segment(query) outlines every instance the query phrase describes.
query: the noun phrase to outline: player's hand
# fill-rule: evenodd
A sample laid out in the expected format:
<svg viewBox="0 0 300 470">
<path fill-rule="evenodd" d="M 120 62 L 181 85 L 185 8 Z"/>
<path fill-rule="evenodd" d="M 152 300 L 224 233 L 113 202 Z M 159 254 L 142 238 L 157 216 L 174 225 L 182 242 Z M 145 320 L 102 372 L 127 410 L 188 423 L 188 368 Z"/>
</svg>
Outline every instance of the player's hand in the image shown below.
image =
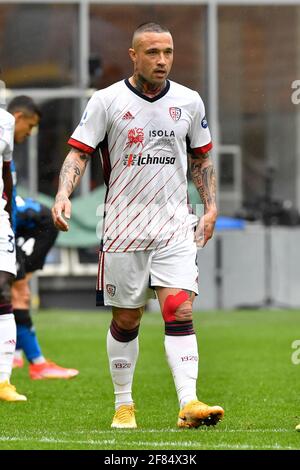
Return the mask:
<svg viewBox="0 0 300 470">
<path fill-rule="evenodd" d="M 199 222 L 196 228 L 194 237 L 197 247 L 201 248 L 205 246 L 208 240 L 212 238 L 216 221 L 217 215 L 216 211 L 208 211 L 206 214 L 201 217 Z"/>
<path fill-rule="evenodd" d="M 69 199 L 66 195 L 62 193 L 58 193 L 56 197 L 54 205 L 52 209 L 52 216 L 54 224 L 56 228 L 62 231 L 67 231 L 69 230 L 69 226 L 66 220 L 64 219 L 70 219 L 71 215 L 71 203 Z M 62 214 L 64 214 L 64 218 L 63 216 Z"/>
</svg>

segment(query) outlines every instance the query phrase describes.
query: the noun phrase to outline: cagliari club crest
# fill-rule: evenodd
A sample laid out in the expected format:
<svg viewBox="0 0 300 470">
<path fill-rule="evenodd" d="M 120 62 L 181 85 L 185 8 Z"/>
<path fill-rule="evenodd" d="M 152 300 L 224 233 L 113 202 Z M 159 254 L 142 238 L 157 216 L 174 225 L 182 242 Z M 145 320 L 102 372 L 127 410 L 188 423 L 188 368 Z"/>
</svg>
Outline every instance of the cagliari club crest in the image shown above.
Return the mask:
<svg viewBox="0 0 300 470">
<path fill-rule="evenodd" d="M 180 119 L 181 115 L 181 109 L 177 107 L 170 107 L 169 109 L 169 113 L 171 117 L 174 121 L 178 121 Z"/>
<path fill-rule="evenodd" d="M 116 286 L 111 284 L 106 284 L 106 288 L 107 292 L 110 297 L 114 297 L 114 296 L 116 292 Z"/>
</svg>

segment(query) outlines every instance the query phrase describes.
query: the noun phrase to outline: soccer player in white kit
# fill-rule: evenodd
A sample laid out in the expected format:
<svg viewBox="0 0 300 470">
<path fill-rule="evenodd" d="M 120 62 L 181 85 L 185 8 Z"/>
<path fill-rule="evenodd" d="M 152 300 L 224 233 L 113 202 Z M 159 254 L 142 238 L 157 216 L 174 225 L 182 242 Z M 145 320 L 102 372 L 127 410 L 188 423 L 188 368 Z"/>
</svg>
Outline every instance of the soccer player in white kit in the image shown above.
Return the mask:
<svg viewBox="0 0 300 470">
<path fill-rule="evenodd" d="M 6 210 L 7 202 L 10 204 L 11 194 L 7 194 L 8 202 L 3 195 L 4 189 L 9 192 L 12 187 L 10 167 L 10 163 L 12 155 L 14 136 L 14 117 L 4 109 L 0 108 L 0 400 L 13 402 L 26 401 L 26 397 L 17 393 L 15 388 L 10 382 L 10 378 L 12 370 L 12 365 L 16 342 L 16 327 L 11 300 L 11 286 L 16 274 L 16 266 L 15 243 L 14 235 L 10 223 L 9 214 Z"/>
<path fill-rule="evenodd" d="M 206 122 L 204 105 L 198 93 L 167 79 L 173 60 L 173 39 L 168 29 L 154 23 L 145 23 L 135 30 L 129 54 L 134 66 L 133 76 L 94 93 L 83 114 L 81 121 L 68 141 L 72 148 L 62 165 L 59 187 L 52 213 L 55 225 L 61 230 L 68 231 L 68 224 L 62 215 L 69 220 L 71 212 L 70 196 L 82 176 L 90 155 L 97 149 L 101 150 L 104 178 L 107 187 L 102 245 L 99 258 L 98 291 L 102 293 L 105 305 L 111 305 L 113 317 L 107 337 L 107 349 L 115 396 L 115 413 L 112 423 L 113 428 L 136 428 L 136 424 L 132 394 L 133 375 L 138 355 L 138 331 L 145 303 L 155 293 L 159 301 L 165 324 L 165 347 L 167 359 L 172 372 L 180 406 L 177 426 L 186 428 L 215 424 L 223 417 L 224 411 L 220 406 L 208 406 L 198 400 L 196 390 L 198 370 L 198 348 L 192 320 L 192 303 L 198 290 L 196 258 L 197 250 L 195 238 L 203 246 L 212 235 L 217 213 L 215 201 L 215 172 L 208 153 L 212 146 L 210 133 Z M 191 174 L 204 203 L 205 213 L 194 232 L 196 217 L 189 212 L 187 197 L 187 169 L 188 163 L 187 144 L 191 155 Z"/>
</svg>

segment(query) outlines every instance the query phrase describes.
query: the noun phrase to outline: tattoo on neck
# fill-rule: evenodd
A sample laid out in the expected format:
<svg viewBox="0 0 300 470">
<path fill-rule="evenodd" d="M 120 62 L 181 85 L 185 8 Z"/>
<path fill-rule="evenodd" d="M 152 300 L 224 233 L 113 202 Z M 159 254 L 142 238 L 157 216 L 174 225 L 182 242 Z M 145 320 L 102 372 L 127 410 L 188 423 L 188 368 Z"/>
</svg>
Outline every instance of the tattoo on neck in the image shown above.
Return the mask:
<svg viewBox="0 0 300 470">
<path fill-rule="evenodd" d="M 140 75 L 136 74 L 132 77 L 134 78 L 135 88 L 141 93 L 147 96 L 152 97 L 157 95 L 165 88 L 166 84 L 166 82 L 160 85 L 154 84 L 148 81 L 143 77 Z"/>
</svg>

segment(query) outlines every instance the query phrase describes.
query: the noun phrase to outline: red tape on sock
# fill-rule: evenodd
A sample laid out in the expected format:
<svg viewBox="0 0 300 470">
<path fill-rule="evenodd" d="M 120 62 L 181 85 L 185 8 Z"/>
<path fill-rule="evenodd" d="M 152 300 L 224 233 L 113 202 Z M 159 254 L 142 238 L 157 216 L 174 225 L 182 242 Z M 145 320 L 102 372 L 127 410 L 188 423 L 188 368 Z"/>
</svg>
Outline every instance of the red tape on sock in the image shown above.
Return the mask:
<svg viewBox="0 0 300 470">
<path fill-rule="evenodd" d="M 164 304 L 163 311 L 163 317 L 165 322 L 171 322 L 176 320 L 175 315 L 175 313 L 178 307 L 183 303 L 189 299 L 189 297 L 188 293 L 184 291 L 181 291 L 176 294 L 167 296 L 167 297 Z"/>
</svg>

